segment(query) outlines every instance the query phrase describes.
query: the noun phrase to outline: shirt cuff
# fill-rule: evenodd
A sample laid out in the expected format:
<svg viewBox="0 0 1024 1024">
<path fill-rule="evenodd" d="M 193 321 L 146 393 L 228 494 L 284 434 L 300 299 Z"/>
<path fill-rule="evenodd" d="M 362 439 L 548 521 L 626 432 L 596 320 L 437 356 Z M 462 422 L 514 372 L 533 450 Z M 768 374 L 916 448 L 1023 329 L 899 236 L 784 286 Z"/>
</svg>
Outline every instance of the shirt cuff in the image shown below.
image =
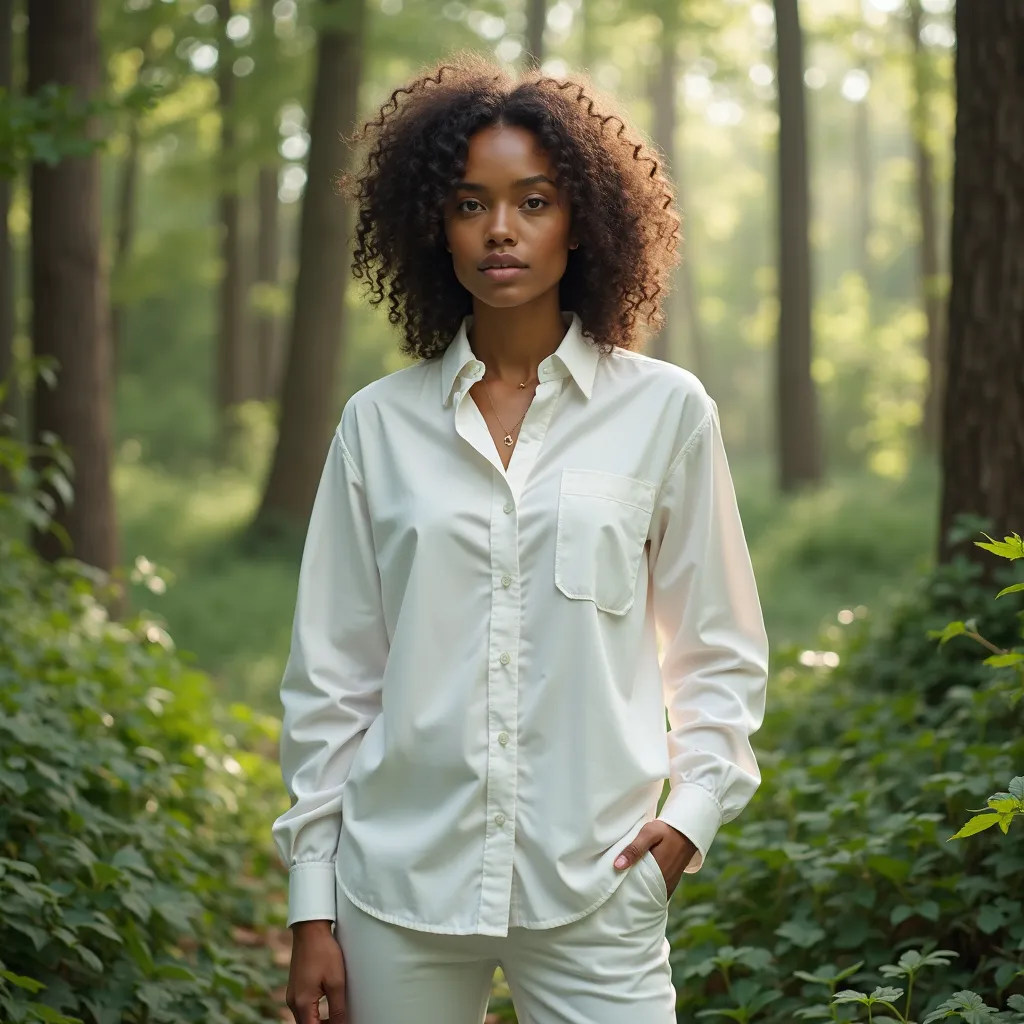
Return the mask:
<svg viewBox="0 0 1024 1024">
<path fill-rule="evenodd" d="M 723 813 L 718 801 L 704 788 L 694 783 L 679 784 L 671 790 L 658 817 L 690 839 L 696 848 L 696 851 L 683 873 L 695 873 L 701 868 L 708 851 L 722 823 Z"/>
<path fill-rule="evenodd" d="M 336 878 L 334 862 L 311 861 L 293 864 L 289 871 L 289 907 L 287 921 L 288 926 L 307 920 L 328 920 L 333 923 L 336 919 Z"/>
</svg>

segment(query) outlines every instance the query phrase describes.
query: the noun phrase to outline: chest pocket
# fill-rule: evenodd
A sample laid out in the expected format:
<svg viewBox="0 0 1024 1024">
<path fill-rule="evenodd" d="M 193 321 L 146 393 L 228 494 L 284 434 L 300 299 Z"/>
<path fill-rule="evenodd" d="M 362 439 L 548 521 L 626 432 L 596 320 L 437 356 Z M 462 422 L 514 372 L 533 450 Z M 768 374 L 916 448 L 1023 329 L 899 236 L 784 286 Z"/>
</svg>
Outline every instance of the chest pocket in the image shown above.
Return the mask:
<svg viewBox="0 0 1024 1024">
<path fill-rule="evenodd" d="M 569 599 L 593 601 L 602 611 L 615 615 L 623 615 L 633 606 L 637 576 L 657 491 L 652 484 L 636 478 L 599 471 L 563 468 L 560 484 L 555 549 L 555 585 Z"/>
</svg>

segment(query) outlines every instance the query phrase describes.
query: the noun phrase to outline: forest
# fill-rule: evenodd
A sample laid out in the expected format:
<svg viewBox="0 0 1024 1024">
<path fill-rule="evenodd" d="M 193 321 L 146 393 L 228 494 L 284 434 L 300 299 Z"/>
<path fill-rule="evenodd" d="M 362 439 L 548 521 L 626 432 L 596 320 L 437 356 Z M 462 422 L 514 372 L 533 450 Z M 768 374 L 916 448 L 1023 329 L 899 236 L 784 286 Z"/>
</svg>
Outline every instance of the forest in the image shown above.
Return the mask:
<svg viewBox="0 0 1024 1024">
<path fill-rule="evenodd" d="M 278 773 L 279 685 L 287 652 L 302 542 L 330 436 L 348 397 L 405 364 L 395 329 L 350 273 L 353 218 L 336 182 L 359 155 L 348 140 L 415 71 L 462 49 L 558 78 L 580 70 L 622 101 L 663 160 L 681 206 L 683 243 L 662 329 L 645 337 L 645 353 L 692 370 L 717 403 L 772 648 L 766 721 L 754 738 L 763 784 L 743 816 L 723 828 L 707 864 L 672 896 L 668 926 L 679 1021 L 1024 1022 L 1024 107 L 1024 3 L 1005 0 L 0 0 L 0 1024 L 216 1024 L 291 1020 L 283 999 L 290 951 L 286 871 L 271 843 L 270 823 L 289 804 Z M 499 969 L 486 1024 L 516 1019 Z"/>
</svg>

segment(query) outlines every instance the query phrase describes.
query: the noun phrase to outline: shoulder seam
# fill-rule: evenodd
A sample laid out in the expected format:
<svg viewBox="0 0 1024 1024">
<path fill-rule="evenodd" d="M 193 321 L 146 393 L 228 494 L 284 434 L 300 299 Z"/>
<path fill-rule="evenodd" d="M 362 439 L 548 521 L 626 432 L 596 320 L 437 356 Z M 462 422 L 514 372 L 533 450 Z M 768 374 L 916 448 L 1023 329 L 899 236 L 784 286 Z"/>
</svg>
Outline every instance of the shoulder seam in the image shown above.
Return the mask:
<svg viewBox="0 0 1024 1024">
<path fill-rule="evenodd" d="M 666 484 L 688 453 L 711 423 L 712 415 L 709 409 L 698 425 L 694 429 L 672 461 L 664 474 L 658 493 L 659 500 Z"/>
<path fill-rule="evenodd" d="M 339 424 L 335 430 L 335 435 L 345 460 L 360 486 L 364 486 L 364 482 L 361 474 L 350 451 L 342 437 Z"/>
</svg>

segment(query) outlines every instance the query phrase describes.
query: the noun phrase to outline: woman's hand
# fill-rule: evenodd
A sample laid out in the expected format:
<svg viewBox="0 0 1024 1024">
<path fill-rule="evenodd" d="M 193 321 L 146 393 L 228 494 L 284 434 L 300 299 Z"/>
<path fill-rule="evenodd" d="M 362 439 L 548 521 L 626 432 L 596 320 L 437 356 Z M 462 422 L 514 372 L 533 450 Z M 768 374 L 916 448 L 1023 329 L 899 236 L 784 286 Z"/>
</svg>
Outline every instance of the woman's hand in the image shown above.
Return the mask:
<svg viewBox="0 0 1024 1024">
<path fill-rule="evenodd" d="M 635 863 L 650 849 L 662 872 L 670 899 L 683 874 L 684 870 L 696 852 L 696 846 L 689 838 L 662 820 L 656 819 L 645 824 L 632 842 L 624 848 L 613 866 L 621 871 Z"/>
<path fill-rule="evenodd" d="M 319 1024 L 319 1003 L 322 996 L 327 997 L 329 1015 L 327 1019 L 332 1024 L 344 1024 L 348 1020 L 346 1004 L 344 956 L 327 920 L 297 922 L 292 928 L 293 941 L 286 1001 L 297 1024 Z"/>
</svg>

